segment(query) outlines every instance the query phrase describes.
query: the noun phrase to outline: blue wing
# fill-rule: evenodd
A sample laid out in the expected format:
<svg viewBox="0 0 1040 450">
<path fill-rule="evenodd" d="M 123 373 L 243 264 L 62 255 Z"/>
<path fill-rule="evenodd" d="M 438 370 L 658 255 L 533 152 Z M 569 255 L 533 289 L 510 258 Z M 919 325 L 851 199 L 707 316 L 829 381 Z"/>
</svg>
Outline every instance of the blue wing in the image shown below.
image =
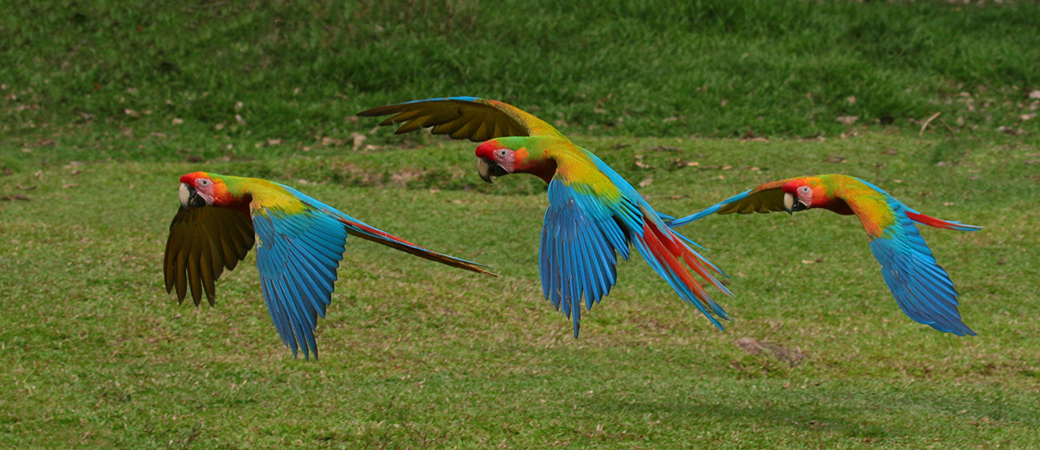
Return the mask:
<svg viewBox="0 0 1040 450">
<path fill-rule="evenodd" d="M 705 267 L 720 273 L 717 268 L 681 241 L 686 238 L 666 227 L 658 215 L 627 182 L 594 155 L 588 153 L 597 166 L 622 192 L 621 200 L 609 205 L 584 184 L 567 182 L 559 175 L 550 182 L 548 192 L 550 203 L 545 215 L 540 248 L 540 268 L 544 295 L 564 314 L 572 319 L 576 338 L 580 329 L 580 300 L 584 296 L 587 310 L 607 294 L 616 281 L 617 251 L 626 261 L 630 255 L 629 244 L 633 245 L 656 272 L 686 301 L 693 304 L 721 329 L 721 325 L 712 314 L 725 319 L 729 318 L 720 306 L 712 300 L 691 276 L 688 266 L 728 295 L 729 290 L 709 274 Z"/>
<path fill-rule="evenodd" d="M 540 254 L 540 271 L 544 296 L 549 299 L 556 308 L 573 320 L 575 337 L 580 333 L 580 300 L 584 296 L 588 310 L 611 290 L 616 281 L 617 251 L 627 260 L 629 256 L 629 236 L 614 217 L 614 213 L 599 201 L 587 194 L 583 194 L 558 179 L 550 181 L 548 192 L 550 203 L 545 215 L 541 238 Z"/>
<path fill-rule="evenodd" d="M 977 335 L 962 320 L 958 308 L 957 293 L 947 272 L 939 265 L 911 219 L 907 215 L 908 208 L 892 196 L 885 194 L 885 199 L 894 212 L 896 223 L 885 229 L 881 236 L 872 240 L 869 245 L 881 265 L 884 278 L 901 309 L 912 319 L 941 331 L 960 335 Z M 856 205 L 850 203 L 855 212 Z"/>
<path fill-rule="evenodd" d="M 308 359 L 312 351 L 317 359 L 317 348 L 314 335 L 318 315 L 324 318 L 337 277 L 337 269 L 343 253 L 347 234 L 343 223 L 309 206 L 303 213 L 288 214 L 270 210 L 254 210 L 252 214 L 254 227 L 257 235 L 257 263 L 263 292 L 271 317 L 283 341 L 292 351 L 295 358 L 299 347 Z"/>
</svg>

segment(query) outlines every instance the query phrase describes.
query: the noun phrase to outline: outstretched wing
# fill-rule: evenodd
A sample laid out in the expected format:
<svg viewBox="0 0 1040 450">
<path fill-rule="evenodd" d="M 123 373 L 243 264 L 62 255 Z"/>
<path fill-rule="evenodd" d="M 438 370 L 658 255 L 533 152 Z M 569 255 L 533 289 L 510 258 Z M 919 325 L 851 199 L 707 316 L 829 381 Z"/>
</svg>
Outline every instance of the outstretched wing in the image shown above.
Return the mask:
<svg viewBox="0 0 1040 450">
<path fill-rule="evenodd" d="M 375 108 L 358 113 L 358 116 L 374 116 L 393 115 L 379 125 L 384 126 L 404 123 L 396 131 L 397 135 L 425 128 L 432 127 L 431 133 L 441 135 L 446 134 L 455 139 L 468 139 L 475 142 L 481 142 L 495 138 L 510 136 L 551 136 L 567 139 L 549 124 L 532 115 L 504 102 L 473 97 L 449 97 L 444 98 L 420 100 Z"/>
<path fill-rule="evenodd" d="M 939 265 L 908 214 L 907 208 L 900 202 L 882 191 L 881 195 L 859 196 L 845 199 L 862 223 L 871 239 L 870 246 L 875 256 L 881 265 L 883 277 L 902 310 L 912 319 L 942 331 L 960 335 L 977 335 L 962 320 L 958 308 L 957 293 L 947 272 Z"/>
<path fill-rule="evenodd" d="M 317 349 L 314 333 L 318 316 L 325 317 L 337 277 L 337 269 L 343 255 L 347 232 L 342 223 L 327 214 L 307 205 L 298 211 L 289 212 L 275 208 L 265 208 L 260 202 L 254 201 L 252 207 L 253 224 L 257 235 L 257 265 L 264 297 L 271 317 L 282 340 L 292 351 L 295 358 L 300 348 L 308 359 L 312 351 L 317 359 Z"/>
<path fill-rule="evenodd" d="M 766 213 L 785 210 L 783 199 L 784 195 L 781 189 L 783 185 L 794 178 L 767 183 L 732 197 L 692 215 L 670 221 L 668 225 L 672 227 L 677 227 L 698 220 L 714 213 L 723 214 L 737 213 L 741 214 L 756 213 Z"/>
<path fill-rule="evenodd" d="M 179 303 L 184 301 L 189 285 L 195 306 L 200 305 L 203 289 L 209 302 L 213 306 L 215 298 L 215 282 L 221 275 L 224 269 L 233 270 L 239 261 L 243 259 L 254 244 L 254 232 L 248 214 L 243 211 L 216 207 L 206 207 L 196 209 L 180 208 L 171 224 L 164 257 L 164 276 L 167 293 L 176 288 Z"/>
</svg>

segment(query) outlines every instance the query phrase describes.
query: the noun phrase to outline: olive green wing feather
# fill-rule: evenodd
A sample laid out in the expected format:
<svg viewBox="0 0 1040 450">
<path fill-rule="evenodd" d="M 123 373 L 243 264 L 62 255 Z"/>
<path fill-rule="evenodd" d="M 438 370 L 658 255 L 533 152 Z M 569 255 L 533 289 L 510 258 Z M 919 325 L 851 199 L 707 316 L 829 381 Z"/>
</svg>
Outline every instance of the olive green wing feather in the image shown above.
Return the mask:
<svg viewBox="0 0 1040 450">
<path fill-rule="evenodd" d="M 401 124 L 395 134 L 401 134 L 429 127 L 433 134 L 448 135 L 454 139 L 466 139 L 476 142 L 481 142 L 500 137 L 515 136 L 552 136 L 566 139 L 561 133 L 549 124 L 526 112 L 503 102 L 473 97 L 450 97 L 444 98 L 420 100 L 370 109 L 357 114 L 366 117 L 392 115 L 379 125 L 384 126 Z"/>
<path fill-rule="evenodd" d="M 184 302 L 189 286 L 195 306 L 200 305 L 203 289 L 210 304 L 214 305 L 215 293 L 215 282 L 222 274 L 224 269 L 233 270 L 254 245 L 254 230 L 249 214 L 238 210 L 215 207 L 204 207 L 195 209 L 181 208 L 171 223 L 164 258 L 164 271 L 165 285 L 168 292 L 176 289 L 178 300 Z"/>
</svg>

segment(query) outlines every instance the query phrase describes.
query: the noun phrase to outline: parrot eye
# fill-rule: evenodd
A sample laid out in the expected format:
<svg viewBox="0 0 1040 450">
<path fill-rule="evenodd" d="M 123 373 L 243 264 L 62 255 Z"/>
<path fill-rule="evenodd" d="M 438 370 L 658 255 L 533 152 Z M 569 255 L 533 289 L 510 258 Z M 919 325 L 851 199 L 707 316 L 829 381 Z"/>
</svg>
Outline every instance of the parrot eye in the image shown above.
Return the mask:
<svg viewBox="0 0 1040 450">
<path fill-rule="evenodd" d="M 803 186 L 799 188 L 799 192 L 802 194 L 806 194 L 810 193 L 811 189 L 807 186 Z"/>
<path fill-rule="evenodd" d="M 199 179 L 198 182 L 198 186 L 201 187 L 205 187 L 209 186 L 210 182 L 210 180 L 206 179 Z"/>
<path fill-rule="evenodd" d="M 508 154 L 508 150 L 506 149 L 501 149 L 496 152 L 498 157 L 503 158 L 505 158 Z"/>
</svg>

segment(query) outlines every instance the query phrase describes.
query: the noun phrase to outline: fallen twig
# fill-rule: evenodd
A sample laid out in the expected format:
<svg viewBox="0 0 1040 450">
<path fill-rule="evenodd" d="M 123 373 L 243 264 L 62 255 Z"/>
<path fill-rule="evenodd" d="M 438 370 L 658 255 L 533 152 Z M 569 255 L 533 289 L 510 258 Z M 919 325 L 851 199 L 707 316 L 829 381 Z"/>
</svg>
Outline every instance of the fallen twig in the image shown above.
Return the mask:
<svg viewBox="0 0 1040 450">
<path fill-rule="evenodd" d="M 937 112 L 926 120 L 923 124 L 919 133 L 919 137 L 922 137 L 924 132 L 930 123 L 935 119 L 940 116 L 941 112 Z"/>
</svg>

